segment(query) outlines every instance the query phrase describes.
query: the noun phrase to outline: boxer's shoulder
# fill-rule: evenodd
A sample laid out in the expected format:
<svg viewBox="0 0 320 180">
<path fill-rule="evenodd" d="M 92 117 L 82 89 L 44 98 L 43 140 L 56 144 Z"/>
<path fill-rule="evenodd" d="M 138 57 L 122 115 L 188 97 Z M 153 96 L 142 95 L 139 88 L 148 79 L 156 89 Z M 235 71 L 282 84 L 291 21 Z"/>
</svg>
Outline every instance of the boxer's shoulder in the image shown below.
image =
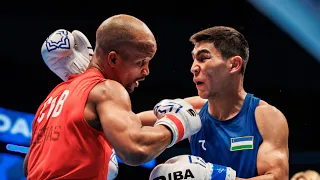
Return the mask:
<svg viewBox="0 0 320 180">
<path fill-rule="evenodd" d="M 258 128 L 260 133 L 263 137 L 266 136 L 271 133 L 280 128 L 285 128 L 289 125 L 287 125 L 287 121 L 284 115 L 279 109 L 272 105 L 266 102 L 267 101 L 260 100 L 260 101 L 255 111 L 255 117 Z"/>
<path fill-rule="evenodd" d="M 101 82 L 94 86 L 88 96 L 86 104 L 85 118 L 89 125 L 96 129 L 100 130 L 101 128 L 101 124 L 96 122 L 100 122 L 99 117 L 104 115 L 98 112 L 109 112 L 120 107 L 121 108 L 125 109 L 129 109 L 131 108 L 131 104 L 129 96 L 125 89 L 122 85 L 115 81 L 111 80 L 108 80 Z M 98 111 L 98 109 L 108 109 L 108 111 Z"/>
<path fill-rule="evenodd" d="M 88 100 L 89 102 L 98 103 L 109 101 L 110 102 L 115 102 L 120 103 L 131 104 L 129 95 L 125 88 L 121 84 L 116 81 L 112 80 L 107 80 L 102 82 L 101 82 L 94 86 L 89 95 Z"/>
<path fill-rule="evenodd" d="M 203 99 L 199 96 L 194 96 L 190 97 L 184 98 L 184 100 L 191 104 L 195 110 L 199 113 L 201 109 L 207 101 L 207 99 Z"/>
</svg>

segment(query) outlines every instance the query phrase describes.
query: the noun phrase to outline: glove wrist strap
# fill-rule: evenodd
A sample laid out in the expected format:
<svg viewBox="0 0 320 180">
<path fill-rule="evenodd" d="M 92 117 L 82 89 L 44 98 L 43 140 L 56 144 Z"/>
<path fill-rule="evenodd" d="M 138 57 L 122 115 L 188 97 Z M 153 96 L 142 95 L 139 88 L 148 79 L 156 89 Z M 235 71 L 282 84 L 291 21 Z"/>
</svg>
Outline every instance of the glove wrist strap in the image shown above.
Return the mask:
<svg viewBox="0 0 320 180">
<path fill-rule="evenodd" d="M 209 173 L 211 172 L 211 178 L 208 179 L 212 180 L 236 180 L 236 171 L 229 167 L 224 166 L 215 164 L 207 163 L 212 165 L 211 171 Z"/>
</svg>

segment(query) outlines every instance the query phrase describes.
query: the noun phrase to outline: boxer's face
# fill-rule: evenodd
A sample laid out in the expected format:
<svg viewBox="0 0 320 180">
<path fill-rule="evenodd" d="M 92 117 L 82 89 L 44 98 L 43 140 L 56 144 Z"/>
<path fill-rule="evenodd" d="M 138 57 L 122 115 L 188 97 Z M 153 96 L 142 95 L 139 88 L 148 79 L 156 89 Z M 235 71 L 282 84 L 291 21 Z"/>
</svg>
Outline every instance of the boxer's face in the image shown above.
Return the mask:
<svg viewBox="0 0 320 180">
<path fill-rule="evenodd" d="M 119 55 L 115 68 L 114 68 L 117 81 L 121 83 L 126 89 L 129 93 L 132 93 L 136 87 L 138 87 L 140 81 L 144 80 L 144 79 L 149 73 L 149 63 L 153 57 L 156 51 L 156 50 L 155 46 L 151 46 L 151 48 L 145 49 L 142 51 L 140 51 L 134 48 L 132 49 L 127 49 L 126 55 Z"/>
<path fill-rule="evenodd" d="M 122 70 L 121 75 L 119 75 L 121 81 L 124 86 L 129 93 L 131 93 L 133 92 L 135 88 L 139 86 L 139 81 L 143 81 L 145 78 L 149 73 L 149 61 L 152 59 L 147 57 L 146 58 L 136 59 L 131 61 L 127 61 L 122 64 L 123 66 Z"/>
<path fill-rule="evenodd" d="M 216 96 L 219 92 L 224 91 L 227 85 L 229 74 L 229 70 L 228 66 L 227 61 L 222 58 L 221 54 L 214 46 L 212 42 L 206 41 L 202 41 L 197 43 L 196 43 L 192 52 L 193 62 L 191 69 L 192 74 L 193 73 L 194 77 L 193 79 L 195 84 L 198 91 L 198 95 L 202 98 L 212 98 Z"/>
</svg>

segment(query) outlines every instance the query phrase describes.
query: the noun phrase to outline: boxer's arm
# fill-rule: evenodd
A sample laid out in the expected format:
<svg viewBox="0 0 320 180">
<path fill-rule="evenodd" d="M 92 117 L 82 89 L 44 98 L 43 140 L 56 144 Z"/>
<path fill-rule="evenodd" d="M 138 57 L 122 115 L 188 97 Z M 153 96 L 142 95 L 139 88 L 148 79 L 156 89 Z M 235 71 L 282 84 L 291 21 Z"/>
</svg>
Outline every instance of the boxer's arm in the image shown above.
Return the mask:
<svg viewBox="0 0 320 180">
<path fill-rule="evenodd" d="M 257 168 L 259 176 L 249 179 L 252 180 L 269 180 L 288 179 L 288 173 L 289 169 L 288 160 L 288 128 L 287 121 L 285 117 L 279 110 L 272 106 L 267 104 L 268 105 L 259 105 L 255 112 L 256 121 L 261 135 L 263 139 L 263 142 L 259 148 L 257 159 Z"/>
<path fill-rule="evenodd" d="M 152 110 L 148 111 L 141 112 L 137 114 L 139 117 L 141 121 L 143 126 L 153 126 L 157 119 Z M 206 102 L 208 100 L 204 99 L 203 99 L 198 96 L 192 96 L 194 97 L 190 97 L 183 99 L 186 101 L 191 104 L 196 111 L 197 112 L 199 113 L 201 109 Z"/>
<path fill-rule="evenodd" d="M 207 99 L 203 99 L 199 96 L 194 96 L 186 98 L 184 100 L 191 104 L 196 111 L 198 114 L 202 108 L 207 101 Z"/>
<path fill-rule="evenodd" d="M 141 122 L 138 116 L 132 112 L 129 95 L 122 85 L 112 80 L 108 80 L 105 82 L 101 83 L 95 87 L 91 93 L 97 93 L 96 111 L 97 111 L 99 118 L 107 139 L 116 152 L 120 159 L 125 163 L 129 165 L 138 165 L 146 162 L 154 158 L 166 149 L 171 141 L 171 132 L 165 126 L 161 125 L 154 127 L 150 127 L 142 126 Z"/>
<path fill-rule="evenodd" d="M 143 126 L 153 126 L 157 120 L 157 118 L 154 113 L 153 110 L 148 110 L 150 111 L 144 111 L 137 114 L 139 118 L 140 119 Z"/>
</svg>

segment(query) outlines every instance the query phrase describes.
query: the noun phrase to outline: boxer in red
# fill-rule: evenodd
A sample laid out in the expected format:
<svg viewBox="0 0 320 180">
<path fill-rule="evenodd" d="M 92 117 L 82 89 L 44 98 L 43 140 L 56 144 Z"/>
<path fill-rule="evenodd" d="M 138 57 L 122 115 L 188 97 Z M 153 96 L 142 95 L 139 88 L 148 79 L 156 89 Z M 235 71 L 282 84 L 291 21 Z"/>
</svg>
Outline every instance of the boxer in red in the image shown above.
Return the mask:
<svg viewBox="0 0 320 180">
<path fill-rule="evenodd" d="M 80 179 L 97 180 L 114 179 L 118 171 L 117 164 L 113 155 L 114 151 L 123 162 L 129 165 L 138 165 L 146 162 L 157 156 L 167 148 L 195 133 L 201 128 L 201 122 L 199 117 L 196 113 L 190 114 L 190 110 L 194 110 L 190 104 L 181 99 L 158 103 L 159 107 L 165 113 L 154 126 L 143 126 L 138 116 L 132 112 L 129 95 L 138 85 L 138 81 L 143 80 L 149 73 L 149 63 L 155 54 L 157 48 L 154 36 L 148 27 L 140 20 L 132 16 L 122 14 L 113 16 L 104 21 L 99 27 L 96 33 L 96 46 L 90 64 L 83 74 L 69 75 L 74 71 L 83 69 L 81 60 L 85 59 L 79 51 L 83 46 L 83 36 L 78 32 L 71 33 L 61 30 L 54 33 L 45 42 L 42 55 L 50 69 L 54 70 L 60 77 L 66 81 L 56 86 L 39 107 L 36 113 L 32 127 L 32 138 L 29 153 L 25 156 L 24 171 L 28 180 L 65 179 Z"/>
</svg>

